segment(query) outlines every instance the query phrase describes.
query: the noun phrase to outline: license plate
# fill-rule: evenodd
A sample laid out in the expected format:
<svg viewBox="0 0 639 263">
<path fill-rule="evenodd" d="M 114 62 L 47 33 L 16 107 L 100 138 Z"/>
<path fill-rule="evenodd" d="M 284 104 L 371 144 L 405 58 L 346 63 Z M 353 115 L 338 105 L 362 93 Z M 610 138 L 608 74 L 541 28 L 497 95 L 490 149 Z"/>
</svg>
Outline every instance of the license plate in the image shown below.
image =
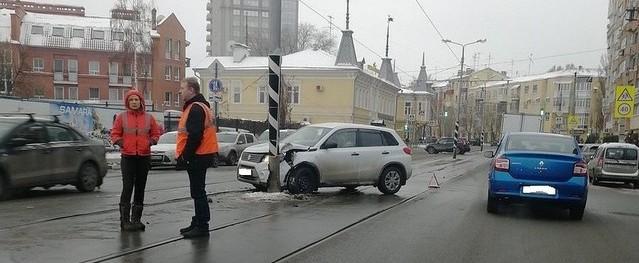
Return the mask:
<svg viewBox="0 0 639 263">
<path fill-rule="evenodd" d="M 163 156 L 153 156 L 152 155 L 151 160 L 157 161 L 161 161 L 163 158 Z"/>
<path fill-rule="evenodd" d="M 556 190 L 554 187 L 548 186 L 523 186 L 522 191 L 525 194 L 537 194 L 552 195 L 556 195 Z"/>
<path fill-rule="evenodd" d="M 250 176 L 252 175 L 252 171 L 251 169 L 241 168 L 238 171 L 239 175 L 246 176 Z"/>
</svg>

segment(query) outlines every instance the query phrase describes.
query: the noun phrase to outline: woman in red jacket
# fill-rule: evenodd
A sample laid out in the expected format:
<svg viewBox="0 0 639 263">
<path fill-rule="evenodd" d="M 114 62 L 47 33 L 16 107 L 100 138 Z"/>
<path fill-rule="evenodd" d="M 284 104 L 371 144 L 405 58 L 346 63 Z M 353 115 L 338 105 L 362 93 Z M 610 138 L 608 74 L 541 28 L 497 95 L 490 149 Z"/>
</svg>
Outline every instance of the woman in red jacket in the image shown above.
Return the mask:
<svg viewBox="0 0 639 263">
<path fill-rule="evenodd" d="M 145 188 L 148 172 L 150 168 L 150 146 L 156 144 L 160 135 L 160 128 L 151 114 L 145 112 L 145 108 L 143 96 L 138 90 L 131 90 L 126 94 L 125 103 L 127 110 L 117 115 L 111 133 L 111 139 L 113 144 L 121 146 L 121 167 L 123 182 L 123 187 L 120 202 L 120 212 L 121 230 L 130 231 L 145 230 L 145 225 L 140 222 L 143 208 Z M 130 203 L 134 191 L 133 204 L 132 208 Z"/>
</svg>

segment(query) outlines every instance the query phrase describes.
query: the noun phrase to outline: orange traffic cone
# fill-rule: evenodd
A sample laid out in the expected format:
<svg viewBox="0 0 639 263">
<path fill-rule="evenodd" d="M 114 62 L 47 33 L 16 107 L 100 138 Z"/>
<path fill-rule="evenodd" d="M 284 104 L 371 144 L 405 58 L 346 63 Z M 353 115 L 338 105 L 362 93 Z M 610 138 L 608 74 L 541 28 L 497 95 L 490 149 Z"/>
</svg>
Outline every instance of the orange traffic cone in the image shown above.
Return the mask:
<svg viewBox="0 0 639 263">
<path fill-rule="evenodd" d="M 431 188 L 440 188 L 440 186 L 437 178 L 435 174 L 434 172 L 430 180 L 429 185 L 428 187 Z"/>
</svg>

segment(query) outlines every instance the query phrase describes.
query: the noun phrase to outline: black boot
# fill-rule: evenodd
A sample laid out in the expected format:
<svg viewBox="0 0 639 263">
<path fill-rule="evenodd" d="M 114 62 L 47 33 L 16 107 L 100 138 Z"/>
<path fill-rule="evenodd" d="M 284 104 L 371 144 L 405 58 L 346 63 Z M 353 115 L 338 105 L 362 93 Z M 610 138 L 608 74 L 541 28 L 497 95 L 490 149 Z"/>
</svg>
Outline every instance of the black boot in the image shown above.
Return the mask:
<svg viewBox="0 0 639 263">
<path fill-rule="evenodd" d="M 121 231 L 131 231 L 133 230 L 132 225 L 130 221 L 130 215 L 131 205 L 127 203 L 128 204 L 119 204 L 120 212 L 120 223 Z"/>
<path fill-rule="evenodd" d="M 181 235 L 182 234 L 183 234 L 192 230 L 195 226 L 194 227 L 193 221 L 188 227 L 182 228 L 179 230 Z"/>
<path fill-rule="evenodd" d="M 145 225 L 141 222 L 141 218 L 143 209 L 143 205 L 136 205 L 134 204 L 132 208 L 131 225 L 132 223 L 133 230 L 145 231 Z"/>
<path fill-rule="evenodd" d="M 189 230 L 182 233 L 183 237 L 189 239 L 187 238 L 207 237 L 209 236 L 209 233 L 208 224 L 201 224 L 193 225 L 192 223 L 192 228 Z"/>
</svg>

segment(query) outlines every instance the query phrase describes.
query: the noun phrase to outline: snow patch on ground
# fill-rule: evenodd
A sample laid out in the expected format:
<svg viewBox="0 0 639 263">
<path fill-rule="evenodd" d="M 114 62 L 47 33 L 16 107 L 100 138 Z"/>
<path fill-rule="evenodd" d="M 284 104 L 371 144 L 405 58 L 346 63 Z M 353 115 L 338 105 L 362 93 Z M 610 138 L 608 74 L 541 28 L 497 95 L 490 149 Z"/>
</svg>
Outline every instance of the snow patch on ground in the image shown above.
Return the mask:
<svg viewBox="0 0 639 263">
<path fill-rule="evenodd" d="M 307 200 L 310 198 L 306 195 L 291 195 L 287 193 L 276 193 L 256 192 L 251 193 L 247 193 L 242 195 L 242 199 L 246 200 L 259 201 L 284 201 L 303 200 Z"/>
</svg>

